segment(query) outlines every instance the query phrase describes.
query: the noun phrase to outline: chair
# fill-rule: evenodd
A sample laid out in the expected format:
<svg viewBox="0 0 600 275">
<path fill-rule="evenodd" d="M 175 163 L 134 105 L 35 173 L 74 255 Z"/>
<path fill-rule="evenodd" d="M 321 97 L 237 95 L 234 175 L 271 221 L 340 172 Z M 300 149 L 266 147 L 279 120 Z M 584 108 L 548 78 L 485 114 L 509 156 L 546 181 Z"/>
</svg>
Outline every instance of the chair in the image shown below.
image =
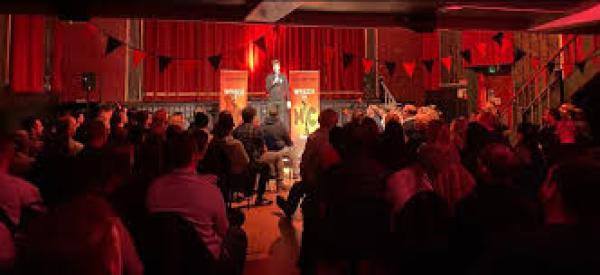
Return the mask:
<svg viewBox="0 0 600 275">
<path fill-rule="evenodd" d="M 210 252 L 207 247 L 199 237 L 193 225 L 178 214 L 165 212 L 159 213 L 151 214 L 148 219 L 144 230 L 140 247 L 140 255 L 145 264 L 146 274 L 153 275 L 177 275 L 216 274 L 216 261 Z"/>
</svg>

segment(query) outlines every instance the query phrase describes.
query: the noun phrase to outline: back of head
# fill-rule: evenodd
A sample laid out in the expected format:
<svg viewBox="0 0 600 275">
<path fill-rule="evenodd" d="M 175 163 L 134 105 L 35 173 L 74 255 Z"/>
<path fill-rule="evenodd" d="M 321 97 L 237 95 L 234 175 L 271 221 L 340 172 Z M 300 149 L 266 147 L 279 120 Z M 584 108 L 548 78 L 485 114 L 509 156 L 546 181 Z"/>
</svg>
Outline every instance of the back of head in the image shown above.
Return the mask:
<svg viewBox="0 0 600 275">
<path fill-rule="evenodd" d="M 86 134 L 88 144 L 89 143 L 101 144 L 105 143 L 108 137 L 107 136 L 108 134 L 104 124 L 100 121 L 92 121 L 87 125 L 86 130 Z"/>
<path fill-rule="evenodd" d="M 168 122 L 168 114 L 165 109 L 160 109 L 156 111 L 155 112 L 152 117 L 153 119 L 152 123 L 154 126 L 158 126 L 160 127 L 165 126 Z"/>
<path fill-rule="evenodd" d="M 520 163 L 518 159 L 508 146 L 497 143 L 486 145 L 479 155 L 479 166 L 480 174 L 491 181 L 503 181 L 512 178 L 518 171 Z"/>
<path fill-rule="evenodd" d="M 175 135 L 167 141 L 167 156 L 168 162 L 171 168 L 183 168 L 189 165 L 194 161 L 194 157 L 198 150 L 197 143 L 193 135 L 186 131 L 184 131 Z"/>
<path fill-rule="evenodd" d="M 404 131 L 402 125 L 399 121 L 393 120 L 390 121 L 385 124 L 385 129 L 383 134 L 385 138 L 399 142 L 405 143 L 404 142 Z"/>
<path fill-rule="evenodd" d="M 466 146 L 472 150 L 477 150 L 485 146 L 491 142 L 490 134 L 488 130 L 478 122 L 470 122 L 467 127 L 466 134 Z"/>
<path fill-rule="evenodd" d="M 230 134 L 234 127 L 235 126 L 232 114 L 230 112 L 226 111 L 222 111 L 219 115 L 216 123 L 213 129 L 213 134 L 214 134 L 216 138 L 223 138 L 228 135 Z"/>
<path fill-rule="evenodd" d="M 183 128 L 178 125 L 172 124 L 173 125 L 169 125 L 166 130 L 166 136 L 167 140 L 169 140 L 174 137 L 176 136 L 184 131 Z"/>
<path fill-rule="evenodd" d="M 337 125 L 338 119 L 338 115 L 336 111 L 332 109 L 326 109 L 321 112 L 319 116 L 318 121 L 321 127 L 325 129 L 331 129 Z"/>
<path fill-rule="evenodd" d="M 150 116 L 149 112 L 144 110 L 139 110 L 141 111 L 136 112 L 135 117 L 135 121 L 137 125 L 141 126 L 145 126 L 146 122 L 149 120 Z"/>
<path fill-rule="evenodd" d="M 201 129 L 207 127 L 209 123 L 209 118 L 207 114 L 203 112 L 196 112 L 194 115 L 194 126 Z"/>
<path fill-rule="evenodd" d="M 242 118 L 244 123 L 251 123 L 253 122 L 256 115 L 256 109 L 250 106 L 246 106 L 242 111 Z"/>
<path fill-rule="evenodd" d="M 373 147 L 376 141 L 378 134 L 379 129 L 376 123 L 373 119 L 369 118 L 365 118 L 360 122 L 355 122 L 347 124 L 344 128 L 345 136 L 346 134 L 344 145 L 345 153 L 351 155 L 369 152 Z"/>
</svg>

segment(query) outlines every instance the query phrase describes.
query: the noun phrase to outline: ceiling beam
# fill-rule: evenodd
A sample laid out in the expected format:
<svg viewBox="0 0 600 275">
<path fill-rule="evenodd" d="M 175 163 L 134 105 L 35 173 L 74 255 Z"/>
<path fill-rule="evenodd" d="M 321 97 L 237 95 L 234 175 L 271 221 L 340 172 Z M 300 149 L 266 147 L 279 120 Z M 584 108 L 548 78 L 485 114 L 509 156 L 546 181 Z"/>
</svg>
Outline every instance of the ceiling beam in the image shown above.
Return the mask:
<svg viewBox="0 0 600 275">
<path fill-rule="evenodd" d="M 297 1 L 259 1 L 259 3 L 257 4 L 250 10 L 245 19 L 246 23 L 247 22 L 274 23 L 279 21 L 291 13 L 303 4 L 303 2 Z"/>
</svg>

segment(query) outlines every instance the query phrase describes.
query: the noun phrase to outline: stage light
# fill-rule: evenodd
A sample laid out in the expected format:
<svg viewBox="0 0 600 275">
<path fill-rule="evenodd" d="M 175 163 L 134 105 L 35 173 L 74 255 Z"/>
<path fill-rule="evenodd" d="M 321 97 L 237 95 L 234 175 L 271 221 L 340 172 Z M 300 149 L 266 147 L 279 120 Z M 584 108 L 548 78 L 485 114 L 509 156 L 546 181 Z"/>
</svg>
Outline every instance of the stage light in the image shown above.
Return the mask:
<svg viewBox="0 0 600 275">
<path fill-rule="evenodd" d="M 252 72 L 254 71 L 255 66 L 254 47 L 253 43 L 250 43 L 249 45 L 247 59 L 247 63 L 249 71 Z"/>
</svg>

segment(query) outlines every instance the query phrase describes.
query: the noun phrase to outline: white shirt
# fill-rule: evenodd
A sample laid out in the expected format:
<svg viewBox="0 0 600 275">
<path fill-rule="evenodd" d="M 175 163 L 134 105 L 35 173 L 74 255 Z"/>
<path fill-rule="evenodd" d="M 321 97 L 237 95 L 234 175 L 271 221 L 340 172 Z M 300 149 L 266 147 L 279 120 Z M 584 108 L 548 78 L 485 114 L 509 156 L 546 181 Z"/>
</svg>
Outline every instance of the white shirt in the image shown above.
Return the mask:
<svg viewBox="0 0 600 275">
<path fill-rule="evenodd" d="M 155 180 L 151 185 L 148 191 L 146 203 L 150 213 L 168 212 L 177 213 L 193 224 L 200 237 L 216 259 L 218 259 L 221 253 L 222 243 L 228 228 L 228 222 L 224 200 L 220 190 L 216 185 L 217 177 L 213 175 L 199 175 L 191 170 L 176 170 L 168 174 Z"/>
<path fill-rule="evenodd" d="M 30 206 L 36 203 L 42 202 L 42 200 L 38 188 L 26 181 L 20 178 L 4 173 L 0 173 L 0 206 L 15 225 L 20 224 L 21 210 L 25 207 Z"/>
</svg>

